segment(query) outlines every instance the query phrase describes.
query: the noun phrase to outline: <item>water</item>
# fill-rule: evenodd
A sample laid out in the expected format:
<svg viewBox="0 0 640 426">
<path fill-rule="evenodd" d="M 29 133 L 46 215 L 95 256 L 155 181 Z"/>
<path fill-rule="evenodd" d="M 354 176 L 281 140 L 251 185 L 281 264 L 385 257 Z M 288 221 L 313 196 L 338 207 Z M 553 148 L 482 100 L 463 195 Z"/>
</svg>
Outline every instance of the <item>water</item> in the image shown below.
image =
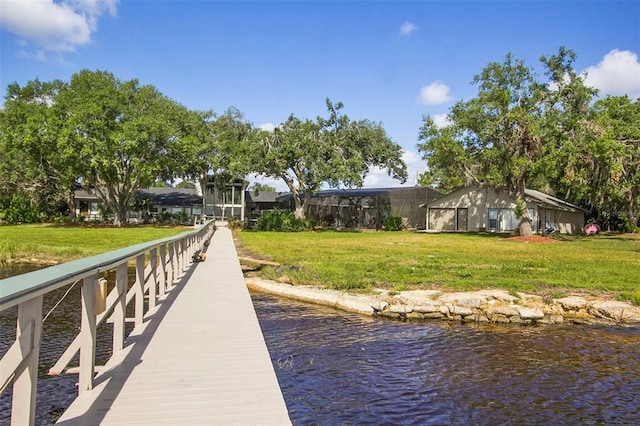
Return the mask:
<svg viewBox="0 0 640 426">
<path fill-rule="evenodd" d="M 48 372 L 79 332 L 81 319 L 81 283 L 76 283 L 45 294 L 43 302 L 43 317 L 50 313 L 43 324 L 43 334 L 39 362 L 36 415 L 35 424 L 40 425 L 53 424 L 77 396 L 78 374 L 63 374 L 59 376 L 48 376 Z M 4 354 L 15 340 L 16 328 L 17 306 L 0 312 L 0 357 Z M 112 324 L 102 324 L 97 330 L 96 365 L 103 365 L 111 355 L 112 343 Z M 11 386 L 0 397 L 0 426 L 10 424 Z M 37 268 L 32 266 L 20 268 L 11 272 L 25 273 Z M 134 267 L 129 270 L 129 282 L 133 282 Z M 70 366 L 78 366 L 78 354 L 70 364 Z M 127 323 L 126 332 L 130 332 L 134 325 Z M 128 316 L 132 316 L 132 306 L 128 306 Z M 51 310 L 61 299 L 62 301 L 55 310 Z M 7 267 L 5 277 L 12 275 Z"/>
<path fill-rule="evenodd" d="M 298 303 L 263 295 L 254 295 L 254 302 L 273 362 L 293 423 L 297 425 L 374 424 L 466 425 L 533 424 L 640 424 L 640 329 L 581 326 L 540 326 L 466 325 L 436 321 L 421 323 L 376 320 L 331 309 Z"/>
<path fill-rule="evenodd" d="M 444 322 L 406 323 L 375 319 L 262 295 L 254 295 L 254 302 L 293 423 L 297 425 L 400 424 L 480 424 L 609 424 L 640 425 L 640 329 L 580 326 L 544 326 L 466 325 Z M 36 418 L 36 425 L 52 424 L 77 396 L 77 375 L 47 376 L 47 372 L 77 333 L 80 322 L 80 286 L 76 285 L 44 324 L 44 338 L 40 361 Z M 0 312 L 0 356 L 15 339 L 15 308 Z M 111 325 L 105 324 L 98 328 L 97 364 L 103 364 L 111 352 Z M 0 396 L 0 425 L 9 424 L 11 390 Z M 46 295 L 44 303 L 44 314 L 65 294 L 68 286 Z"/>
</svg>

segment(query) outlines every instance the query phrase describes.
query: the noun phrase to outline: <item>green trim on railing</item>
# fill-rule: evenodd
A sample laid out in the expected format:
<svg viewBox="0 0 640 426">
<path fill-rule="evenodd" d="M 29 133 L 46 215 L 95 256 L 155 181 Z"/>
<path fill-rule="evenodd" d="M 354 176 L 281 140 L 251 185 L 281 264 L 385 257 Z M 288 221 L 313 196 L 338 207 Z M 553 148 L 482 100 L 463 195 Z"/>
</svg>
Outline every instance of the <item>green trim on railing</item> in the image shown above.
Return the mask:
<svg viewBox="0 0 640 426">
<path fill-rule="evenodd" d="M 202 231 L 206 226 L 213 226 L 212 222 L 207 222 L 195 230 L 182 233 L 177 235 L 135 245 L 109 252 L 68 262 L 8 278 L 0 280 L 0 311 L 17 304 L 27 296 L 32 297 L 47 293 L 74 281 L 111 269 L 115 265 L 161 245 L 187 238 Z"/>
</svg>

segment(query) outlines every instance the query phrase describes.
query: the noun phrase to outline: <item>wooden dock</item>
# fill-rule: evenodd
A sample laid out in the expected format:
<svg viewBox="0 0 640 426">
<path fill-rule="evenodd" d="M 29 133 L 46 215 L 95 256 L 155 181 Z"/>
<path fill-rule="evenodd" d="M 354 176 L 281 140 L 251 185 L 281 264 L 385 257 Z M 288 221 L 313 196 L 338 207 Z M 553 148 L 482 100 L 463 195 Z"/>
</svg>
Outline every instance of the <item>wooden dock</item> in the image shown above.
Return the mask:
<svg viewBox="0 0 640 426">
<path fill-rule="evenodd" d="M 231 233 L 227 228 L 217 228 L 206 253 L 206 261 L 193 264 L 182 279 L 148 315 L 153 315 L 155 320 L 136 328 L 127 339 L 125 349 L 114 355 L 96 378 L 94 389 L 82 393 L 57 422 L 62 425 L 126 425 L 130 424 L 167 425 L 291 425 L 288 413 L 240 267 Z"/>
</svg>

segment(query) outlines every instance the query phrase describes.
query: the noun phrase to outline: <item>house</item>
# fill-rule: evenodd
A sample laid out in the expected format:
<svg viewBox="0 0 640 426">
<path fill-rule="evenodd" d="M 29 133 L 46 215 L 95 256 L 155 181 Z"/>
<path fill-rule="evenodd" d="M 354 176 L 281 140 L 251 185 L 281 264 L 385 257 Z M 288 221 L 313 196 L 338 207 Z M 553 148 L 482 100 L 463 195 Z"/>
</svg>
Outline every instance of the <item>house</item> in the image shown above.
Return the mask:
<svg viewBox="0 0 640 426">
<path fill-rule="evenodd" d="M 200 220 L 203 215 L 210 218 L 225 219 L 236 217 L 241 220 L 245 220 L 246 190 L 249 182 L 238 179 L 222 186 L 216 185 L 212 176 L 207 182 L 204 198 L 199 184 L 194 187 L 147 187 L 137 192 L 136 200 L 148 200 L 145 206 L 137 206 L 138 202 L 133 202 L 127 216 L 130 222 L 143 221 L 143 214 L 150 214 L 153 218 L 165 214 L 186 216 L 192 220 Z M 75 214 L 88 220 L 103 220 L 102 213 L 100 208 L 101 202 L 94 190 L 90 189 L 77 189 L 74 194 L 77 207 Z"/>
<path fill-rule="evenodd" d="M 515 200 L 506 190 L 499 190 L 489 186 L 481 185 L 463 187 L 425 205 L 427 209 L 426 215 L 427 229 L 435 231 L 472 231 L 511 232 L 517 229 L 519 221 L 514 212 Z M 552 226 L 559 232 L 568 234 L 581 232 L 584 226 L 584 220 L 585 210 L 577 206 L 535 190 L 525 189 L 526 204 L 532 221 L 533 232 L 542 232 Z"/>
<path fill-rule="evenodd" d="M 278 197 L 282 196 L 282 192 L 268 191 L 263 191 L 255 192 L 251 190 L 245 192 L 245 201 L 247 216 L 253 219 L 259 217 L 262 213 L 279 207 L 283 207 L 280 202 L 277 201 Z"/>
<path fill-rule="evenodd" d="M 375 188 L 335 189 L 323 190 L 314 194 L 310 202 L 308 218 L 314 220 L 319 224 L 330 226 L 356 228 L 368 228 L 375 229 L 380 227 L 383 219 L 389 216 L 395 216 L 402 217 L 407 228 L 424 229 L 426 225 L 424 213 L 420 206 L 442 196 L 439 192 L 429 187 L 397 187 L 395 188 Z M 292 194 L 288 193 L 276 199 L 287 204 L 293 211 L 294 205 Z"/>
</svg>

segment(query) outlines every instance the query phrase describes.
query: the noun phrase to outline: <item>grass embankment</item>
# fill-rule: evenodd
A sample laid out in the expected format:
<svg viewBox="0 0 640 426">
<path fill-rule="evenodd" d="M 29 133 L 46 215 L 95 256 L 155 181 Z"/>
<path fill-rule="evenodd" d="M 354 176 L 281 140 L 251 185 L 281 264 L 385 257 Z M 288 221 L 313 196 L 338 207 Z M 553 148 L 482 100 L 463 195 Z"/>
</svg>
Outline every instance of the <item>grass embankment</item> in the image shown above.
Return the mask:
<svg viewBox="0 0 640 426">
<path fill-rule="evenodd" d="M 94 255 L 118 249 L 143 242 L 158 239 L 185 232 L 186 228 L 136 227 L 114 228 L 81 227 L 42 225 L 17 225 L 13 226 L 0 226 L 0 264 L 11 261 L 31 260 L 63 262 Z"/>
<path fill-rule="evenodd" d="M 485 288 L 499 288 L 515 291 L 533 292 L 544 296 L 559 297 L 579 291 L 599 295 L 606 294 L 640 303 L 640 235 L 625 235 L 586 237 L 557 237 L 557 243 L 540 243 L 516 241 L 495 235 L 465 234 L 389 233 L 321 232 L 287 233 L 237 232 L 244 250 L 267 256 L 284 266 L 278 267 L 266 267 L 261 270 L 264 278 L 300 284 L 316 284 L 344 290 L 383 288 L 394 290 L 426 289 L 473 290 Z"/>
</svg>

